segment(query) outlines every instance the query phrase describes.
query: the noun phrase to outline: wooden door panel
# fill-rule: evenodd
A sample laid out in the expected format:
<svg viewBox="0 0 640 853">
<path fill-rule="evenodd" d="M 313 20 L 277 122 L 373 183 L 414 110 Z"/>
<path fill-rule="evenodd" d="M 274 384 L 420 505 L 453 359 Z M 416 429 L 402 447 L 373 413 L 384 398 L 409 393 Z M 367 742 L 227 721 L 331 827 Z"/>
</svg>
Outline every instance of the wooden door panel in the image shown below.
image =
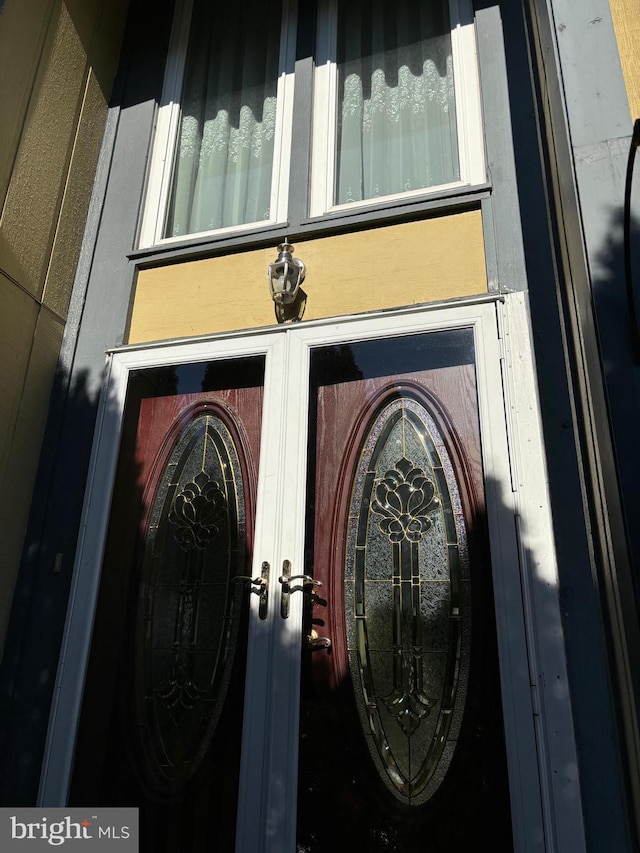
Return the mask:
<svg viewBox="0 0 640 853">
<path fill-rule="evenodd" d="M 394 357 L 391 342 L 381 342 L 377 352 L 334 351 L 336 369 L 327 366 L 331 353 L 321 354 L 311 389 L 312 405 L 309 493 L 308 571 L 322 583 L 315 605 L 307 611 L 308 630 L 332 640 L 331 650 L 307 651 L 301 714 L 298 849 L 310 853 L 327 850 L 416 850 L 445 851 L 470 850 L 481 827 L 492 827 L 496 850 L 510 850 L 511 835 L 484 505 L 480 439 L 473 358 L 460 351 L 447 358 L 424 352 L 424 370 L 387 369 L 417 362 L 411 341 L 404 342 L 408 357 Z M 427 423 L 445 464 L 419 461 L 421 438 L 410 453 L 401 430 L 403 451 L 396 456 L 380 443 L 399 429 L 403 399 Z M 443 515 L 443 489 L 458 520 L 439 524 L 450 531 L 442 540 L 449 575 L 446 584 L 429 565 L 437 514 Z M 366 552 L 380 550 L 383 570 L 368 566 Z M 339 378 L 345 362 L 352 366 L 345 382 Z M 357 508 L 368 487 L 368 502 L 360 515 Z M 395 417 L 395 427 L 375 418 Z M 383 467 L 374 472 L 376 452 Z M 383 578 L 389 591 L 380 599 Z"/>
<path fill-rule="evenodd" d="M 168 396 L 146 399 L 141 402 L 135 461 L 138 466 L 138 483 L 143 488 L 149 481 L 152 466 L 158 458 L 172 426 L 179 421 L 184 412 L 200 404 L 211 402 L 228 408 L 233 417 L 241 424 L 248 443 L 253 468 L 252 479 L 256 479 L 256 468 L 259 454 L 262 402 L 262 390 L 239 388 Z"/>
<path fill-rule="evenodd" d="M 159 443 L 159 448 L 143 489 L 139 591 L 135 625 L 133 689 L 135 696 L 135 728 L 140 738 L 139 762 L 150 783 L 165 793 L 180 791 L 196 774 L 214 738 L 218 721 L 223 711 L 239 641 L 240 611 L 245 605 L 244 584 L 232 580 L 249 572 L 255 481 L 255 472 L 248 439 L 236 409 L 213 394 L 184 395 L 177 408 L 169 397 L 168 414 L 158 411 L 157 399 L 151 408 L 143 401 L 138 430 L 138 448 L 143 454 Z M 235 395 L 249 405 L 252 412 L 259 411 L 259 389 L 243 389 Z M 158 442 L 149 441 L 147 427 L 152 425 L 154 437 L 161 435 L 157 424 L 166 426 L 165 438 Z"/>
<path fill-rule="evenodd" d="M 232 578 L 250 573 L 262 418 L 264 362 L 263 358 L 141 371 L 130 383 L 114 494 L 70 800 L 72 804 L 138 805 L 141 810 L 142 851 L 233 852 L 241 735 L 248 604 L 247 585 Z"/>
</svg>

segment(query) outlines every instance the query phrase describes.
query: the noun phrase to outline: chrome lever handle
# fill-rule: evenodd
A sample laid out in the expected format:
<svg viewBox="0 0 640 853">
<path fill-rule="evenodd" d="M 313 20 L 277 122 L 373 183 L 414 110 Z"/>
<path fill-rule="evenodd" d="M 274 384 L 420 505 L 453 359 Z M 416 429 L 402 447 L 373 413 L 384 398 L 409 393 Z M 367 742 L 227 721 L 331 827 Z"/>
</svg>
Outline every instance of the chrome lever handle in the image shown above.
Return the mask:
<svg viewBox="0 0 640 853">
<path fill-rule="evenodd" d="M 329 650 L 332 646 L 332 643 L 330 639 L 326 637 L 320 637 L 314 629 L 312 629 L 310 634 L 306 638 L 305 642 L 307 650 L 312 651 L 323 649 Z"/>
<path fill-rule="evenodd" d="M 278 579 L 281 584 L 288 584 L 293 581 L 302 580 L 303 584 L 317 586 L 317 587 L 322 586 L 322 582 L 313 578 L 312 576 L 303 574 L 301 575 L 294 575 L 287 577 L 284 574 Z"/>
<path fill-rule="evenodd" d="M 278 579 L 282 586 L 281 597 L 281 615 L 283 619 L 288 619 L 290 608 L 290 592 L 309 587 L 318 587 L 323 584 L 308 574 L 291 575 L 291 562 L 285 559 L 283 562 L 282 574 Z M 302 581 L 302 587 L 295 587 L 292 591 L 291 584 L 297 581 Z"/>
<path fill-rule="evenodd" d="M 281 618 L 288 619 L 290 608 L 290 593 L 301 589 L 305 590 L 309 588 L 317 588 L 322 586 L 322 582 L 313 578 L 312 576 L 305 574 L 291 575 L 291 563 L 288 559 L 283 561 L 282 575 L 278 579 L 282 586 L 281 597 Z M 302 587 L 296 586 L 292 589 L 291 584 L 297 581 L 302 581 Z"/>
<path fill-rule="evenodd" d="M 270 565 L 268 562 L 264 561 L 261 566 L 261 576 L 254 578 L 244 575 L 239 575 L 232 578 L 232 582 L 243 582 L 258 587 L 251 590 L 259 595 L 258 615 L 261 620 L 266 619 L 268 610 L 268 592 Z"/>
</svg>

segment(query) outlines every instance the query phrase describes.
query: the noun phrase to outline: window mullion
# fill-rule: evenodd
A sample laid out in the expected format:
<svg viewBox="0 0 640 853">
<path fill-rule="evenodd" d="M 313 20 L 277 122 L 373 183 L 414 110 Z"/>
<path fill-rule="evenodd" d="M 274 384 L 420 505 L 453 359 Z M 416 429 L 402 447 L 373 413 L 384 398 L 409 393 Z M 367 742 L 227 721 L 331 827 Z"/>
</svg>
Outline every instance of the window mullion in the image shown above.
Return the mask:
<svg viewBox="0 0 640 853">
<path fill-rule="evenodd" d="M 307 219 L 309 209 L 311 147 L 314 62 L 314 54 L 316 35 L 316 2 L 300 4 L 298 8 L 295 71 L 295 85 L 293 105 L 288 204 L 288 222 L 294 228 Z"/>
<path fill-rule="evenodd" d="M 307 219 L 309 207 L 309 166 L 311 159 L 311 114 L 310 107 L 313 95 L 313 56 L 308 56 L 295 61 L 295 84 L 293 108 L 288 203 L 287 222 L 294 228 Z"/>
<path fill-rule="evenodd" d="M 313 96 L 313 129 L 309 212 L 311 216 L 323 215 L 331 206 L 333 198 L 336 126 L 337 70 L 337 0 L 320 0 L 318 14 L 318 30 L 316 42 L 315 73 Z"/>
</svg>

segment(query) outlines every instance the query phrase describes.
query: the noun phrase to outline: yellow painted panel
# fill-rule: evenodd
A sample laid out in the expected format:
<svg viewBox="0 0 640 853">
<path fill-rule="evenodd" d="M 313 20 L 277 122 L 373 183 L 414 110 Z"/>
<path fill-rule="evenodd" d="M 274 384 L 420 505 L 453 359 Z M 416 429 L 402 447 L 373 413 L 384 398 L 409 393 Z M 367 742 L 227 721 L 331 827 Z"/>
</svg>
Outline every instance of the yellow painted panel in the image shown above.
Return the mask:
<svg viewBox="0 0 640 853">
<path fill-rule="evenodd" d="M 485 292 L 487 288 L 482 227 L 480 210 L 455 215 L 295 243 L 295 255 L 307 265 L 307 276 L 303 287 L 307 295 L 306 320 L 423 303 Z M 276 256 L 275 244 L 273 248 L 143 270 L 138 275 L 129 338 L 131 343 L 221 332 L 269 325 L 275 322 L 273 304 L 268 293 L 267 266 Z"/>
<path fill-rule="evenodd" d="M 90 73 L 85 94 L 77 137 L 75 143 L 57 229 L 55 235 L 50 263 L 46 276 L 43 302 L 61 318 L 66 316 L 83 234 L 88 207 L 101 145 L 107 106 L 101 89 L 94 74 Z"/>
<path fill-rule="evenodd" d="M 56 0 L 5 0 L 0 21 L 0 111 L 1 121 L 0 144 L 0 210 L 3 204 L 13 163 L 37 70 L 51 14 Z"/>
<path fill-rule="evenodd" d="M 34 336 L 29 336 L 28 364 L 21 391 L 7 463 L 4 467 L 4 477 L 0 481 L 0 517 L 12 520 L 0 526 L 0 649 L 4 639 L 15 581 L 17 575 L 28 517 L 53 380 L 64 327 L 61 321 L 45 309 L 40 308 Z"/>
<path fill-rule="evenodd" d="M 47 46 L 48 60 L 40 70 L 30 105 L 0 221 L 0 267 L 39 299 L 41 293 L 76 129 L 76 123 L 86 80 L 86 55 L 66 8 L 63 4 L 56 19 L 50 28 Z"/>
<path fill-rule="evenodd" d="M 640 118 L 640 0 L 610 0 L 611 11 L 629 103 L 632 119 Z"/>
</svg>

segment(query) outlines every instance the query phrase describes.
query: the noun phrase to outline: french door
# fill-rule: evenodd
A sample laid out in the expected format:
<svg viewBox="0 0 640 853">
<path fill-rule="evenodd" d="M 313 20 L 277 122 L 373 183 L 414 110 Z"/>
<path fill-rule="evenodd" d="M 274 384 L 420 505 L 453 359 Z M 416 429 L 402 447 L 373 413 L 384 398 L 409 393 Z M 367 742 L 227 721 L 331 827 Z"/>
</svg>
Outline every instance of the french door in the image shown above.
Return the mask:
<svg viewBox="0 0 640 853">
<path fill-rule="evenodd" d="M 511 495 L 513 478 L 495 304 L 488 301 L 445 311 L 409 312 L 357 320 L 289 326 L 251 335 L 112 353 L 94 453 L 66 638 L 66 657 L 42 790 L 43 804 L 68 797 L 70 804 L 140 805 L 144 850 L 318 853 L 325 851 L 467 851 L 480 836 L 491 837 L 493 850 L 545 850 L 540 751 L 531 699 L 529 660 L 532 634 L 522 604 L 521 547 Z"/>
</svg>

